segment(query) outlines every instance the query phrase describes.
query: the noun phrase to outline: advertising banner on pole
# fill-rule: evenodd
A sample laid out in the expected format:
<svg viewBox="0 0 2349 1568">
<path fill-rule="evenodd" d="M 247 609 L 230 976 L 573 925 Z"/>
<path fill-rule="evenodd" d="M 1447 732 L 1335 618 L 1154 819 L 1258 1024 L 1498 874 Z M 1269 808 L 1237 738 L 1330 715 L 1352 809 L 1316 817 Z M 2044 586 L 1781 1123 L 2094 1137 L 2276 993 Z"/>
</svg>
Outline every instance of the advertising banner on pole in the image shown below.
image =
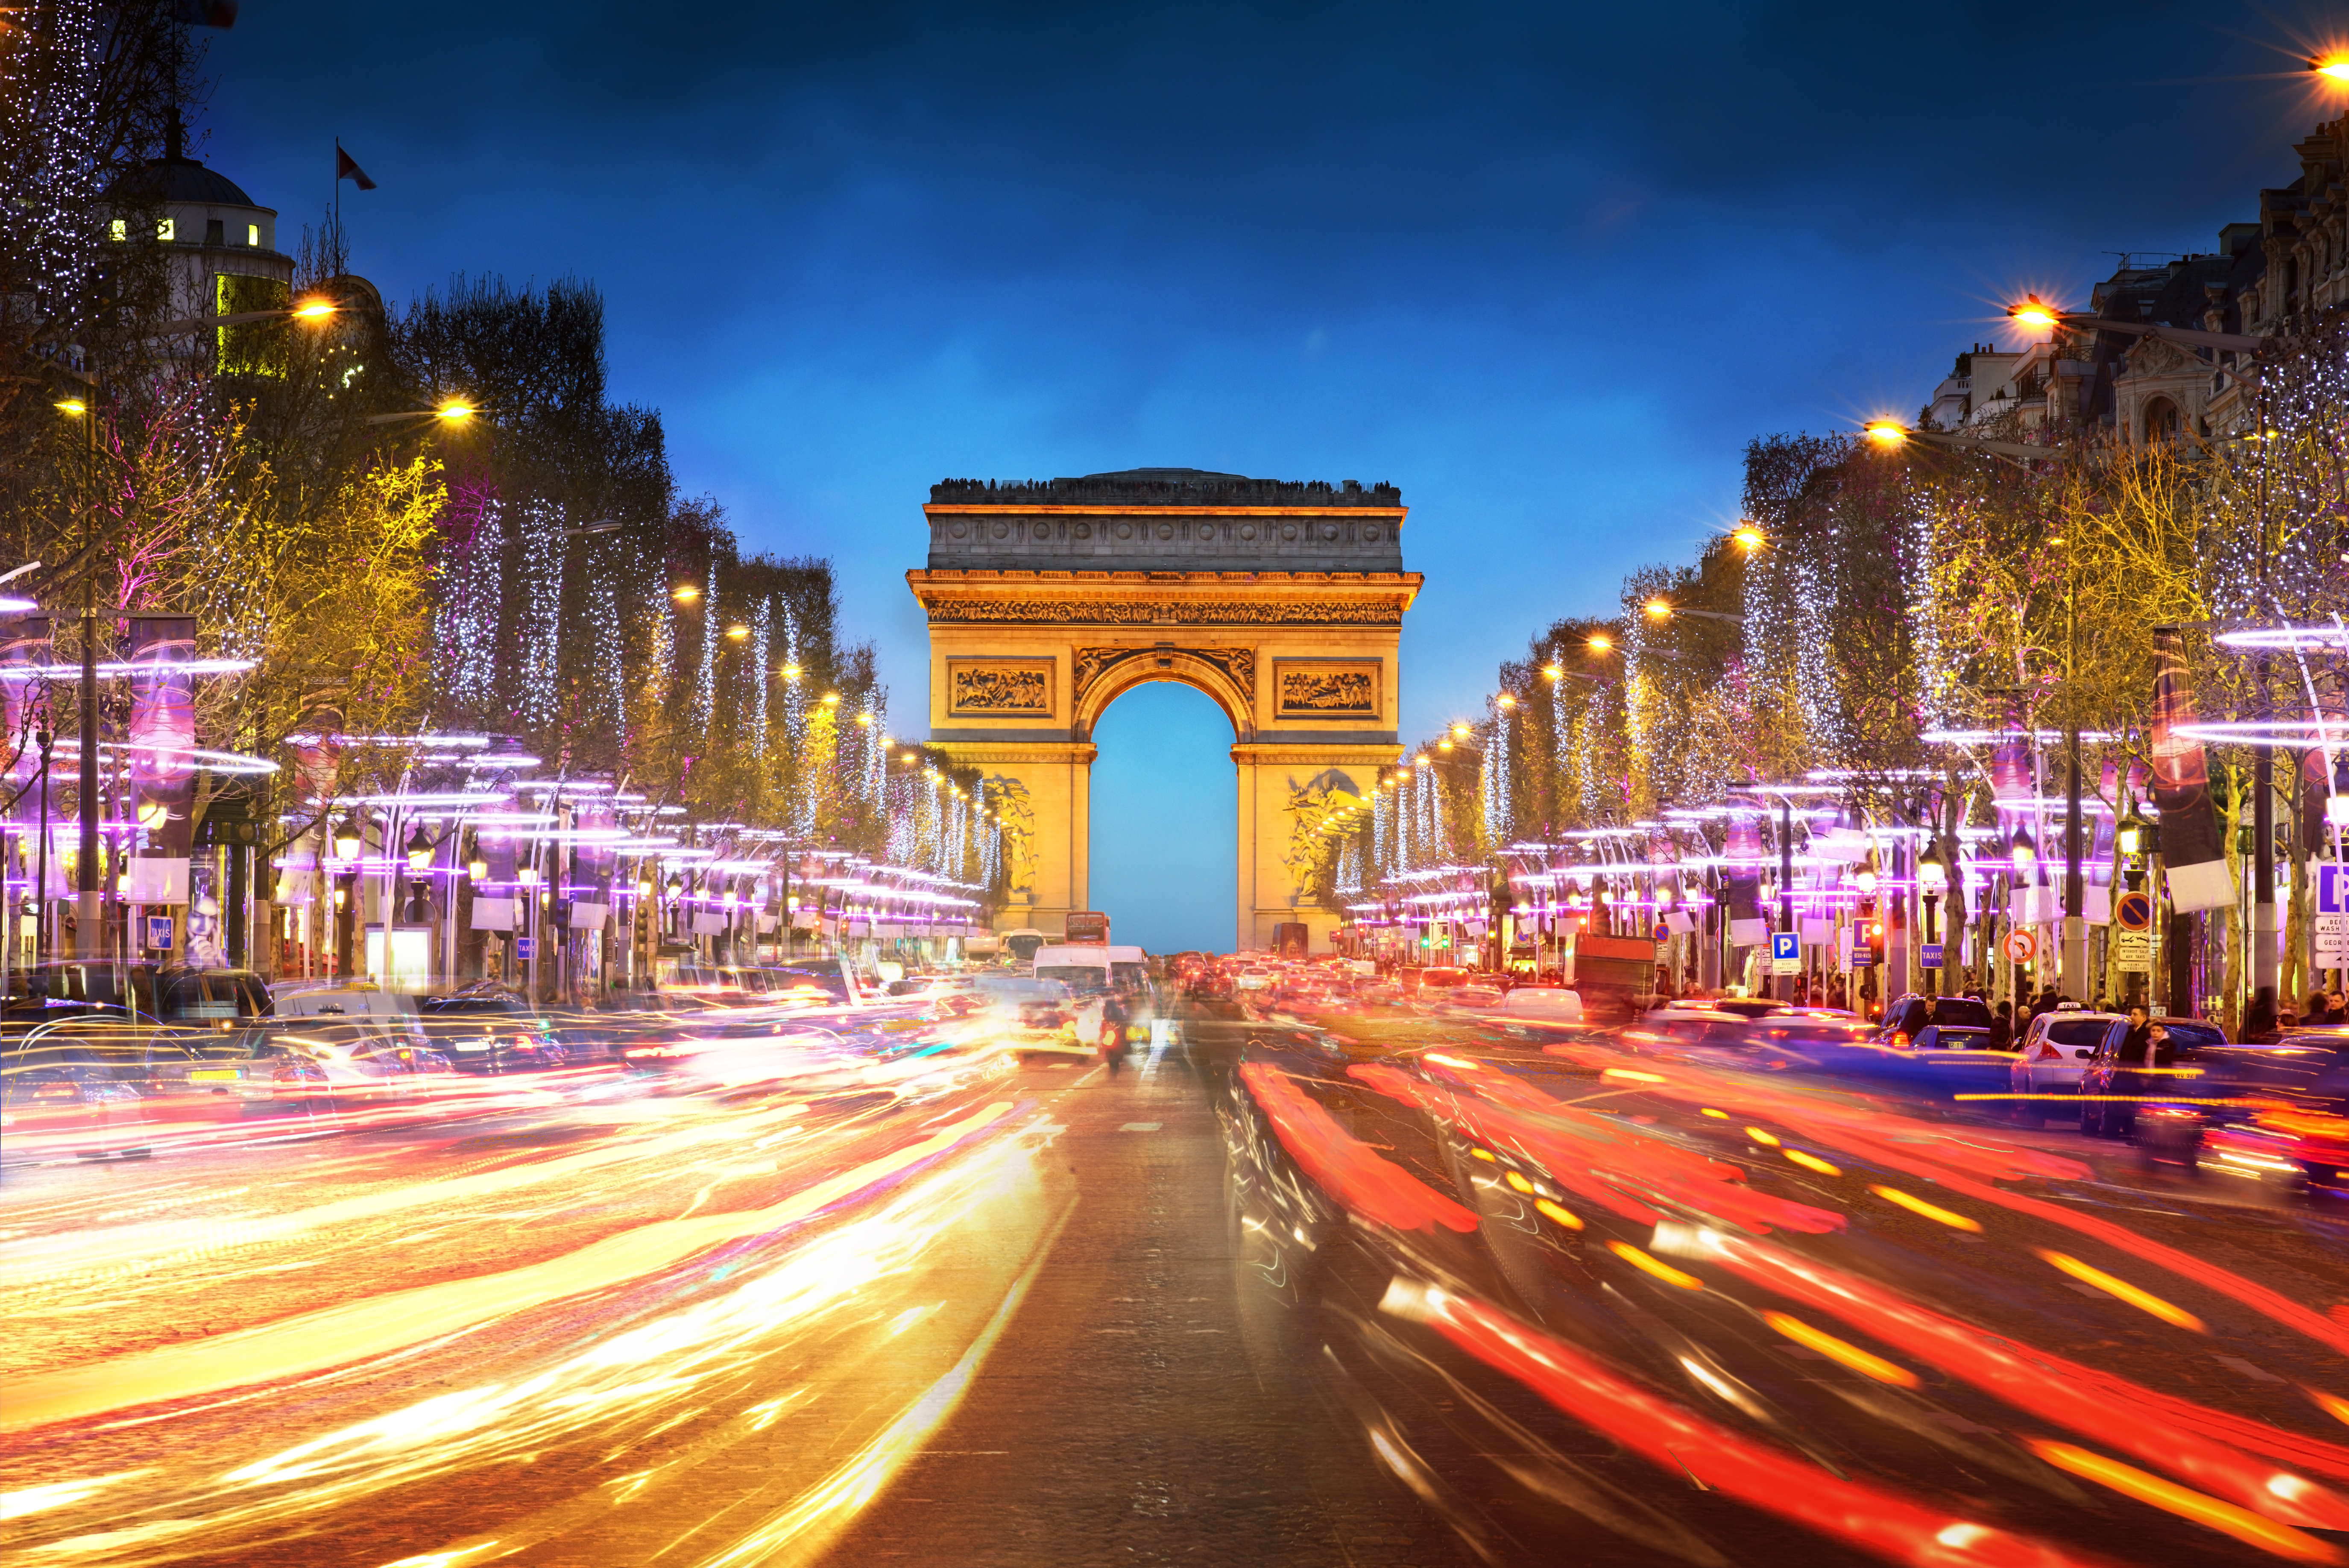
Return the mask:
<svg viewBox="0 0 2349 1568">
<path fill-rule="evenodd" d="M 185 900 L 184 868 L 190 855 L 195 738 L 191 677 L 187 668 L 195 657 L 195 620 L 190 617 L 138 616 L 130 620 L 131 703 L 126 751 L 131 786 L 131 802 L 140 834 L 140 857 L 175 860 L 181 866 L 181 899 Z"/>
<path fill-rule="evenodd" d="M 2151 731 L 2152 794 L 2160 812 L 2161 846 L 2171 905 L 2178 913 L 2234 906 L 2237 893 L 2221 848 L 2215 809 L 2209 794 L 2206 757 L 2201 743 L 2178 732 L 2196 720 L 2197 711 L 2179 635 L 2176 628 L 2161 628 L 2154 632 L 2157 676 Z"/>
</svg>

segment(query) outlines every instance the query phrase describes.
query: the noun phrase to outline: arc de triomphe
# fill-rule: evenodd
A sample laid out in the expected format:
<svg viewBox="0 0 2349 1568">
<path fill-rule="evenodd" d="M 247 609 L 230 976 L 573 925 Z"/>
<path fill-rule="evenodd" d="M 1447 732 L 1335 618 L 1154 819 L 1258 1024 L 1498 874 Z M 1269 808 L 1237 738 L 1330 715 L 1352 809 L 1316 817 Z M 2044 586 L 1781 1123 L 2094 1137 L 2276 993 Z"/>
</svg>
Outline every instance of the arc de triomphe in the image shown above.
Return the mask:
<svg viewBox="0 0 2349 1568">
<path fill-rule="evenodd" d="M 999 923 L 1058 933 L 1069 910 L 1086 909 L 1093 725 L 1122 692 L 1148 680 L 1190 684 L 1216 701 L 1234 727 L 1238 811 L 1237 941 L 1243 948 L 1269 946 L 1276 923 L 1305 922 L 1321 947 L 1344 912 L 1313 907 L 1309 881 L 1329 810 L 1369 799 L 1384 767 L 1399 759 L 1399 628 L 1423 578 L 1402 569 L 1402 532 L 1407 511 L 1392 486 L 1288 483 L 1181 469 L 1143 470 L 1033 483 L 949 481 L 932 487 L 927 566 L 906 575 L 930 625 L 929 738 L 957 763 L 982 770 L 989 805 L 1005 818 L 1010 902 Z M 1121 831 L 1180 835 L 1181 823 L 1133 822 Z"/>
</svg>

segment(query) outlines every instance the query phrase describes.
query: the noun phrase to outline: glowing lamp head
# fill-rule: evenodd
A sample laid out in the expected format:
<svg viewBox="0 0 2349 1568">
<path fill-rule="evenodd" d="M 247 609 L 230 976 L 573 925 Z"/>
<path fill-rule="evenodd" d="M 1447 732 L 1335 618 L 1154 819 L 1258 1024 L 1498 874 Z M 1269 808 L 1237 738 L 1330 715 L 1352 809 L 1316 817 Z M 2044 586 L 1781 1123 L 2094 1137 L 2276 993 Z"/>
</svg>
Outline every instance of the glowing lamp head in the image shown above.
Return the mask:
<svg viewBox="0 0 2349 1568">
<path fill-rule="evenodd" d="M 2328 824 L 2336 827 L 2349 828 L 2349 794 L 2334 794 L 2328 796 L 2325 812 Z"/>
<path fill-rule="evenodd" d="M 862 727 L 870 728 L 874 722 L 874 715 L 868 711 L 859 713 L 856 717 L 856 722 Z"/>
<path fill-rule="evenodd" d="M 405 846 L 407 862 L 411 872 L 421 873 L 429 868 L 435 846 L 420 824 L 414 830 Z"/>
<path fill-rule="evenodd" d="M 636 884 L 636 891 L 639 897 L 650 897 L 655 889 L 655 884 L 648 878 L 640 877 Z"/>
<path fill-rule="evenodd" d="M 2007 315 L 2018 326 L 2031 331 L 2048 331 L 2060 325 L 2060 318 L 2055 309 L 2033 295 L 2027 295 L 2023 300 L 2009 307 Z"/>
<path fill-rule="evenodd" d="M 1593 635 L 1588 641 L 1587 645 L 1592 651 L 1602 655 L 1611 651 L 1614 645 L 1611 637 L 1603 633 Z"/>
<path fill-rule="evenodd" d="M 692 604 L 701 597 L 701 590 L 698 587 L 689 584 L 678 586 L 672 589 L 671 597 L 674 601 L 682 604 Z"/>
<path fill-rule="evenodd" d="M 1896 449 L 1905 444 L 1909 435 L 1908 429 L 1898 421 L 1888 420 L 1877 420 L 1869 422 L 1865 428 L 1864 433 L 1867 439 L 1880 448 Z"/>
<path fill-rule="evenodd" d="M 1438 742 L 1438 750 L 1448 753 L 1454 749 L 1453 742 L 1448 738 Z"/>
<path fill-rule="evenodd" d="M 1471 728 L 1466 722 L 1455 722 L 1451 728 L 1451 734 L 1455 739 L 1466 739 L 1471 733 Z"/>
<path fill-rule="evenodd" d="M 321 322 L 337 314 L 338 306 L 332 303 L 323 300 L 312 300 L 295 307 L 291 314 L 295 319 L 314 323 Z"/>
<path fill-rule="evenodd" d="M 2143 841 L 2142 830 L 2135 822 L 2129 822 L 2118 828 L 2116 835 L 2116 844 L 2119 853 L 2126 857 L 2134 858 L 2140 853 Z M 2328 816 L 2333 804 L 2328 801 Z"/>
<path fill-rule="evenodd" d="M 56 400 L 54 407 L 70 417 L 79 418 L 87 412 L 88 405 L 83 400 L 72 398 Z"/>
<path fill-rule="evenodd" d="M 2010 862 L 2017 872 L 2028 872 L 2035 863 L 2037 858 L 2036 845 L 2026 829 L 2018 829 L 2010 847 Z"/>
<path fill-rule="evenodd" d="M 141 800 L 137 808 L 137 819 L 140 826 L 150 832 L 159 831 L 168 819 L 169 812 L 165 804 L 159 800 L 150 798 Z"/>
<path fill-rule="evenodd" d="M 1496 699 L 1496 705 L 1504 710 L 1512 709 L 1516 705 L 1517 700 L 1514 694 L 1505 692 L 1500 694 Z"/>
<path fill-rule="evenodd" d="M 1930 847 L 1919 858 L 1916 870 L 1918 883 L 1921 892 L 1938 894 L 1948 886 L 1948 868 L 1938 848 Z"/>
<path fill-rule="evenodd" d="M 444 402 L 434 410 L 435 417 L 447 423 L 462 423 L 475 417 L 478 410 L 472 406 L 461 400 L 452 400 Z"/>
<path fill-rule="evenodd" d="M 1658 597 L 1648 600 L 1642 607 L 1644 614 L 1651 619 L 1660 621 L 1669 618 L 1672 613 L 1672 607 L 1667 600 Z"/>
<path fill-rule="evenodd" d="M 908 752 L 902 754 L 900 760 L 903 764 L 910 766 L 916 763 L 919 761 L 918 753 Z"/>
<path fill-rule="evenodd" d="M 2349 52 L 2334 52 L 2311 58 L 2308 67 L 2313 73 L 2325 78 L 2329 84 L 2349 85 Z"/>
<path fill-rule="evenodd" d="M 1553 682 L 1562 680 L 1565 672 L 1562 667 L 1555 662 L 1542 667 L 1542 673 L 1546 679 Z"/>
<path fill-rule="evenodd" d="M 1424 753 L 1414 755 L 1413 762 L 1413 767 L 1423 767 L 1430 764 L 1430 758 Z"/>
<path fill-rule="evenodd" d="M 746 625 L 737 625 L 728 626 L 724 634 L 729 639 L 740 640 L 748 639 L 750 634 L 750 628 Z"/>
<path fill-rule="evenodd" d="M 835 707 L 841 702 L 838 693 L 829 692 L 824 694 L 821 701 L 825 707 Z"/>
<path fill-rule="evenodd" d="M 1760 529 L 1751 524 L 1744 524 L 1734 531 L 1731 536 L 1733 542 L 1748 552 L 1760 547 L 1765 541 L 1765 536 Z"/>
<path fill-rule="evenodd" d="M 486 860 L 477 855 L 468 863 L 468 872 L 471 879 L 479 882 L 487 880 L 490 873 L 490 867 Z"/>
<path fill-rule="evenodd" d="M 786 681 L 796 681 L 802 677 L 802 670 L 798 663 L 788 663 L 781 668 L 779 672 Z"/>
<path fill-rule="evenodd" d="M 1855 885 L 1860 895 L 1872 897 L 1877 891 L 1880 884 L 1879 873 L 1871 868 L 1863 868 L 1855 877 Z"/>
<path fill-rule="evenodd" d="M 355 822 L 346 821 L 335 831 L 333 841 L 336 857 L 347 861 L 357 859 L 361 852 L 364 840 L 358 826 Z"/>
</svg>

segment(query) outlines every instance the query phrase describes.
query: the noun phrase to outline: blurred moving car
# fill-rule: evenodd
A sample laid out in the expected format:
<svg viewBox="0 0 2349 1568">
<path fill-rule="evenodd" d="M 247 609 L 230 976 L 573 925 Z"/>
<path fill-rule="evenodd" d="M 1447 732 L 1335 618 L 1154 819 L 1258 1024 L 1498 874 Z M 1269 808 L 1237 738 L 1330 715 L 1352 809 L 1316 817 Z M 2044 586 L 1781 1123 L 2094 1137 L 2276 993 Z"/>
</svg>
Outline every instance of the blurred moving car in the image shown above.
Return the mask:
<svg viewBox="0 0 2349 1568">
<path fill-rule="evenodd" d="M 456 1069 L 448 1056 L 429 1047 L 420 1021 L 412 1015 L 384 1013 L 283 1021 L 256 1045 L 255 1060 L 267 1067 L 265 1081 L 256 1075 L 246 1089 L 244 1103 L 248 1111 L 301 1111 L 313 1114 L 346 1112 L 426 1099 L 434 1079 L 451 1079 Z"/>
<path fill-rule="evenodd" d="M 2165 1123 L 2175 1119 L 2168 1113 L 2182 1110 L 2199 1126 L 2200 1111 L 2178 1101 L 2216 1098 L 2196 1084 L 2223 1060 L 2224 1034 L 2218 1027 L 2197 1019 L 2152 1017 L 2141 1035 L 2134 1033 L 2125 1019 L 2106 1027 L 2080 1079 L 2080 1131 L 2092 1137 L 2130 1137 L 2153 1108 Z"/>
<path fill-rule="evenodd" d="M 450 995 L 422 998 L 418 1008 L 429 1046 L 443 1054 L 459 1072 L 491 1075 L 549 1070 L 564 1066 L 569 1057 L 552 1023 L 510 992 L 483 985 Z"/>
<path fill-rule="evenodd" d="M 1937 1023 L 1964 1029 L 1990 1032 L 1994 1022 L 1991 1006 L 1982 999 L 1963 996 L 1934 996 L 1910 992 L 1897 998 L 1886 1008 L 1878 1031 L 1886 1044 L 1900 1046 L 1913 1043 L 1928 1025 Z"/>
<path fill-rule="evenodd" d="M 1081 1039 L 1081 1004 L 1068 985 L 1061 981 L 1012 975 L 988 975 L 981 981 L 988 1002 L 985 1015 L 996 1036 L 1024 1058 L 1036 1054 L 1090 1056 L 1098 1050 L 1099 1000 L 1092 1002 L 1093 1035 Z"/>
<path fill-rule="evenodd" d="M 1583 1023 L 1584 1012 L 1578 993 L 1570 988 L 1560 985 L 1530 983 L 1514 986 L 1501 998 L 1498 1011 L 1501 1018 L 1513 1023 L 1568 1024 Z"/>
</svg>

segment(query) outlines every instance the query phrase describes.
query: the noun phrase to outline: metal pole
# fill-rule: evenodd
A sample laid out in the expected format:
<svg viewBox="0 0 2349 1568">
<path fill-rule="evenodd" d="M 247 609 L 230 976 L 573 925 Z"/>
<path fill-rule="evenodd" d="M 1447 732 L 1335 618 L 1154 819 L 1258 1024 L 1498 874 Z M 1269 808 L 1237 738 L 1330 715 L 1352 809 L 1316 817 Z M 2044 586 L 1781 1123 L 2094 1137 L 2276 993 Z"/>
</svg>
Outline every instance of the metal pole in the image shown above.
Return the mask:
<svg viewBox="0 0 2349 1568">
<path fill-rule="evenodd" d="M 101 957 L 102 919 L 98 859 L 99 825 L 98 726 L 96 664 L 97 626 L 95 601 L 96 574 L 91 557 L 98 528 L 99 495 L 97 479 L 99 387 L 94 380 L 85 415 L 86 503 L 82 545 L 85 560 L 78 709 L 78 844 L 76 955 L 88 960 Z"/>
<path fill-rule="evenodd" d="M 2084 915 L 2082 768 L 2078 731 L 2075 726 L 2067 729 L 2068 774 L 2066 785 L 2064 915 L 2060 983 L 2065 994 L 2076 1001 L 2090 1002 L 2085 984 L 2087 977 L 2085 925 Z"/>
<path fill-rule="evenodd" d="M 1795 931 L 1794 906 L 1791 809 L 1791 800 L 1782 796 L 1780 832 L 1780 877 L 1781 931 L 1790 933 Z M 1793 1002 L 1798 976 L 1779 976 L 1779 1000 Z"/>
</svg>

